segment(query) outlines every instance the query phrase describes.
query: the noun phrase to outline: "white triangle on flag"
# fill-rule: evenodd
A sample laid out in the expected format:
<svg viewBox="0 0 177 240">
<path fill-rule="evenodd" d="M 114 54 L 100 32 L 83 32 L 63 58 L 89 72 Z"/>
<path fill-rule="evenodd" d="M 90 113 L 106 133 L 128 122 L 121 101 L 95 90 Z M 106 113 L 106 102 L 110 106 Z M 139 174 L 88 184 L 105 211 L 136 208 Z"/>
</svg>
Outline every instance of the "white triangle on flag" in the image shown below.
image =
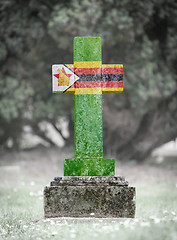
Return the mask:
<svg viewBox="0 0 177 240">
<path fill-rule="evenodd" d="M 79 78 L 74 72 L 65 65 L 63 64 L 55 64 L 53 65 L 52 66 L 52 92 L 56 93 L 63 92 L 64 92 L 70 88 Z M 69 83 L 67 82 L 66 86 L 65 83 L 61 82 L 59 84 L 59 74 L 63 76 L 65 75 L 65 78 L 69 80 Z"/>
</svg>

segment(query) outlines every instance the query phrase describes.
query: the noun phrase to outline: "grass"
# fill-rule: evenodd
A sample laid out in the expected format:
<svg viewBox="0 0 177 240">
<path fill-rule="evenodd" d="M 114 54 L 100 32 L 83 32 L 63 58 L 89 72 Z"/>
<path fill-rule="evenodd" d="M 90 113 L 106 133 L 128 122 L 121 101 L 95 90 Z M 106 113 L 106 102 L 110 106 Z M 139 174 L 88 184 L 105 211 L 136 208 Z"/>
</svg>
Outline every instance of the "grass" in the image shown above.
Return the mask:
<svg viewBox="0 0 177 240">
<path fill-rule="evenodd" d="M 74 219 L 51 219 L 43 220 L 43 185 L 32 182 L 22 182 L 22 185 L 17 188 L 11 187 L 0 187 L 0 239 L 39 239 L 60 239 L 64 240 L 73 239 L 82 239 L 86 240 L 95 239 L 148 239 L 165 240 L 163 239 L 177 240 L 177 190 L 176 183 L 160 181 L 153 184 L 144 183 L 136 186 L 137 190 L 137 202 L 136 219 L 118 219 Z"/>
<path fill-rule="evenodd" d="M 117 169 L 118 175 L 126 176 L 126 180 L 130 181 L 131 185 L 136 187 L 136 219 L 84 219 L 44 219 L 43 208 L 43 191 L 44 187 L 54 176 L 61 175 L 63 171 L 61 167 L 65 158 L 69 158 L 72 156 L 53 149 L 41 150 L 37 149 L 36 151 L 13 153 L 7 153 L 1 156 L 0 161 L 0 240 L 6 239 L 25 240 L 55 239 L 60 240 L 80 239 L 89 240 L 111 240 L 115 239 L 128 240 L 177 240 L 177 174 L 166 166 L 162 168 L 149 165 L 136 165 L 118 163 Z M 3 166 L 17 166 L 20 168 L 8 169 L 4 170 Z"/>
</svg>

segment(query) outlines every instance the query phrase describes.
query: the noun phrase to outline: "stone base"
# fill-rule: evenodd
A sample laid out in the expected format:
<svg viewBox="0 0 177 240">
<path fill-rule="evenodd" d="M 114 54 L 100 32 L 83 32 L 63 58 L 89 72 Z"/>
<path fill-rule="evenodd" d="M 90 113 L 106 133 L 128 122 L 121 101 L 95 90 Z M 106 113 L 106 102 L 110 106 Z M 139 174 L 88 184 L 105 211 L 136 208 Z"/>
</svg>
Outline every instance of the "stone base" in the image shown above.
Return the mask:
<svg viewBox="0 0 177 240">
<path fill-rule="evenodd" d="M 135 215 L 135 187 L 128 187 L 128 182 L 122 177 L 57 177 L 51 182 L 51 186 L 46 186 L 44 190 L 44 214 L 46 218 L 63 217 L 82 217 L 123 218 L 133 218 Z"/>
</svg>

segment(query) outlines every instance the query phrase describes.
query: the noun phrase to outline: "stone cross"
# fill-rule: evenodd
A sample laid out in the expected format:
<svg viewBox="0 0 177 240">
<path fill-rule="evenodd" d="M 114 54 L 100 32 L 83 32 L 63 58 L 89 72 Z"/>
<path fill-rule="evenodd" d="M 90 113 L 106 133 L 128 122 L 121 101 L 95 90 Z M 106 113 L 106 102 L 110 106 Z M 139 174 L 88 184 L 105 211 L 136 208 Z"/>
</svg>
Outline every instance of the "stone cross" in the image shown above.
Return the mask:
<svg viewBox="0 0 177 240">
<path fill-rule="evenodd" d="M 103 65 L 101 59 L 101 39 L 97 37 L 76 37 L 74 40 L 74 65 L 52 65 L 53 85 L 53 92 L 74 92 L 74 110 L 75 120 L 74 124 L 75 130 L 75 159 L 64 159 L 64 176 L 60 177 L 55 177 L 50 186 L 46 186 L 44 190 L 44 211 L 45 217 L 86 217 L 127 218 L 134 217 L 136 208 L 135 199 L 135 187 L 129 187 L 127 182 L 124 177 L 118 176 L 114 176 L 115 168 L 115 159 L 103 159 L 102 99 L 102 92 L 123 92 L 123 65 Z"/>
<path fill-rule="evenodd" d="M 74 65 L 67 64 L 66 67 L 76 74 L 78 80 L 70 87 L 65 92 L 74 92 L 74 120 L 75 142 L 75 159 L 64 159 L 64 176 L 114 176 L 115 172 L 115 159 L 103 159 L 103 138 L 102 115 L 102 93 L 107 92 L 123 92 L 123 65 L 117 64 L 105 65 L 107 64 L 102 64 L 101 47 L 101 37 L 74 37 Z M 62 81 L 67 81 L 71 74 L 67 73 L 63 68 L 62 73 L 60 69 L 56 70 L 62 75 L 53 74 L 58 82 L 61 78 L 61 83 L 57 83 L 58 85 L 63 84 Z M 65 83 L 69 87 L 69 82 Z"/>
</svg>

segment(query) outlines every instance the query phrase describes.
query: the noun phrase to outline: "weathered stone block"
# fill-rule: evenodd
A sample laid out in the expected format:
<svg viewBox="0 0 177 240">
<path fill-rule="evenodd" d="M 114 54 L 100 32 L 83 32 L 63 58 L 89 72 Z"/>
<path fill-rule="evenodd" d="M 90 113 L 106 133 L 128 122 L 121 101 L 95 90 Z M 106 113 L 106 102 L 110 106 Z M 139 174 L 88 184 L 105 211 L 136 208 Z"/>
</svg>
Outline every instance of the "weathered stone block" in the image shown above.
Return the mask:
<svg viewBox="0 0 177 240">
<path fill-rule="evenodd" d="M 51 186 L 46 186 L 44 190 L 44 211 L 45 217 L 101 217 L 105 218 L 110 217 L 121 218 L 119 217 L 129 218 L 133 218 L 135 215 L 135 187 L 128 187 L 128 182 L 122 177 L 62 177 L 60 178 L 55 178 L 55 180 L 51 182 Z"/>
</svg>

